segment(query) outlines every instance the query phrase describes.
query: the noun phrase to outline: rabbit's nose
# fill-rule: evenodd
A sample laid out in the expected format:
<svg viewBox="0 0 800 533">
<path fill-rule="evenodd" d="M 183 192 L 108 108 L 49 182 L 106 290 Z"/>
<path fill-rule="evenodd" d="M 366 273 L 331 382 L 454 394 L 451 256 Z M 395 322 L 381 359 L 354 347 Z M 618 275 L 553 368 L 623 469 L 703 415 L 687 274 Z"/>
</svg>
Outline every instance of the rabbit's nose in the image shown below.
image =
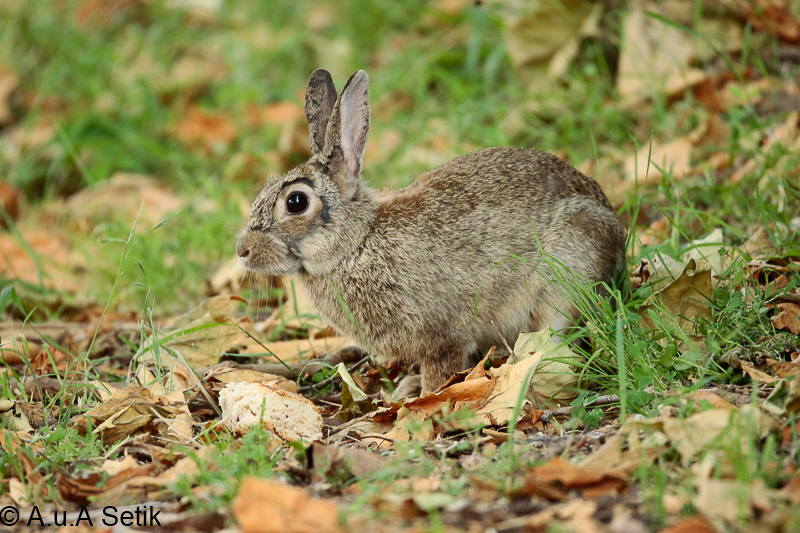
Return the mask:
<svg viewBox="0 0 800 533">
<path fill-rule="evenodd" d="M 250 251 L 249 246 L 245 245 L 241 240 L 237 242 L 236 249 L 237 255 L 242 258 L 246 258 L 249 255 Z"/>
</svg>

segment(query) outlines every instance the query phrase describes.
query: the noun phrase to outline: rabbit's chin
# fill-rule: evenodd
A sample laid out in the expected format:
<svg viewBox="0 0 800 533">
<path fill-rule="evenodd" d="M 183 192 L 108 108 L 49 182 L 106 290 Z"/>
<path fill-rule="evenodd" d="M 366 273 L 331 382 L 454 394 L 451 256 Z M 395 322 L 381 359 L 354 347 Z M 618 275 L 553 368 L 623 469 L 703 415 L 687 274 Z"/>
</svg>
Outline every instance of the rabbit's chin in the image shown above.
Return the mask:
<svg viewBox="0 0 800 533">
<path fill-rule="evenodd" d="M 282 260 L 274 263 L 264 264 L 264 261 L 254 261 L 249 257 L 242 257 L 241 264 L 249 271 L 255 272 L 262 275 L 273 276 L 292 276 L 297 274 L 302 269 L 303 265 L 298 259 L 291 257 L 282 258 Z"/>
</svg>

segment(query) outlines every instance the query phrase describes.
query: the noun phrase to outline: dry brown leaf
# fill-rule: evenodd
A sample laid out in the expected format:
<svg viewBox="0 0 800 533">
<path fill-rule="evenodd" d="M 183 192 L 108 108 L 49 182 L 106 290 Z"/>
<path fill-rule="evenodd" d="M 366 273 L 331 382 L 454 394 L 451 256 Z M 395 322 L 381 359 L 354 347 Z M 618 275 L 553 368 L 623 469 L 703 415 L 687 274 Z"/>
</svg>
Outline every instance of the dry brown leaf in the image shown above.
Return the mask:
<svg viewBox="0 0 800 533">
<path fill-rule="evenodd" d="M 160 469 L 160 465 L 156 463 L 148 463 L 123 470 L 105 479 L 100 473 L 93 473 L 80 477 L 72 477 L 63 473 L 58 473 L 56 477 L 56 486 L 63 499 L 83 505 L 89 504 L 89 497 L 95 497 L 105 492 L 113 489 L 134 478 L 149 478 L 156 470 Z"/>
<path fill-rule="evenodd" d="M 261 344 L 250 343 L 238 353 L 264 353 L 273 355 L 278 359 L 284 362 L 294 362 L 309 359 L 321 354 L 328 353 L 353 344 L 353 343 L 348 337 L 325 337 L 314 339 L 299 339 L 288 341 L 283 341 Z"/>
<path fill-rule="evenodd" d="M 782 379 L 794 376 L 800 376 L 800 365 L 794 362 L 778 361 L 768 358 L 766 358 L 766 362 L 769 368 L 774 372 L 777 377 Z"/>
<path fill-rule="evenodd" d="M 659 5 L 637 0 L 630 3 L 624 16 L 621 48 L 618 71 L 617 89 L 629 107 L 651 94 L 654 88 L 663 88 L 670 78 L 690 77 L 689 61 L 692 56 L 692 42 L 681 30 L 647 15 L 647 11 L 664 15 Z"/>
<path fill-rule="evenodd" d="M 48 209 L 58 211 L 58 217 L 66 217 L 65 223 L 76 226 L 77 231 L 88 233 L 102 220 L 118 220 L 131 226 L 136 219 L 138 233 L 144 232 L 187 205 L 187 201 L 152 177 L 133 173 L 117 172 L 108 179 L 99 183 L 95 186 L 78 192 L 63 203 L 58 203 Z"/>
<path fill-rule="evenodd" d="M 670 174 L 674 180 L 681 180 L 692 172 L 691 160 L 692 140 L 687 136 L 683 136 L 663 144 L 653 143 L 652 147 L 648 144 L 639 149 L 636 154 L 627 157 L 624 164 L 625 172 L 624 190 L 618 190 L 616 194 L 624 194 L 638 186 L 654 186 L 661 183 L 664 173 Z"/>
<path fill-rule="evenodd" d="M 752 405 L 746 405 L 738 409 L 713 409 L 701 412 L 684 419 L 674 418 L 652 418 L 627 421 L 623 429 L 627 431 L 647 430 L 664 433 L 681 456 L 684 466 L 718 438 L 724 439 L 726 445 L 737 447 L 745 453 L 751 444 L 751 435 L 756 434 L 762 439 L 772 432 L 778 429 L 777 423 L 757 407 Z"/>
<path fill-rule="evenodd" d="M 722 230 L 717 228 L 704 238 L 694 240 L 690 243 L 688 251 L 681 255 L 681 260 L 688 263 L 689 260 L 694 259 L 700 264 L 703 262 L 708 263 L 711 267 L 714 279 L 718 282 L 730 264 L 731 260 L 729 256 L 718 254 L 719 249 L 725 247 Z"/>
<path fill-rule="evenodd" d="M 186 111 L 181 119 L 173 128 L 173 135 L 188 148 L 192 149 L 201 148 L 209 154 L 227 146 L 239 135 L 234 121 L 230 115 L 220 112 L 212 113 L 193 105 Z"/>
<path fill-rule="evenodd" d="M 778 380 L 779 378 L 765 373 L 748 365 L 744 361 L 740 361 L 740 365 L 741 369 L 749 375 L 753 380 L 761 383 L 770 384 Z"/>
<path fill-rule="evenodd" d="M 785 1 L 781 0 L 758 0 L 752 1 L 738 0 L 737 5 L 748 22 L 756 30 L 777 36 L 780 40 L 792 43 L 800 43 L 800 25 Z"/>
<path fill-rule="evenodd" d="M 777 303 L 776 306 L 778 309 L 779 313 L 771 318 L 772 321 L 776 329 L 781 330 L 787 330 L 794 334 L 800 334 L 800 305 L 795 303 L 785 302 L 783 303 Z"/>
<path fill-rule="evenodd" d="M 732 480 L 722 479 L 716 479 L 698 476 L 695 482 L 697 489 L 697 496 L 693 503 L 702 514 L 712 520 L 722 520 L 731 525 L 751 520 L 756 512 L 756 506 L 762 502 L 780 499 L 778 491 L 766 488 L 762 479 L 756 478 L 749 484 Z"/>
<path fill-rule="evenodd" d="M 558 6 L 546 2 L 521 4 L 517 9 L 504 9 L 504 41 L 514 69 L 524 85 L 530 90 L 540 92 L 552 87 L 552 80 L 563 76 L 578 51 L 581 37 L 596 33 L 597 24 L 601 11 L 601 4 L 574 0 L 563 0 Z"/>
<path fill-rule="evenodd" d="M 324 481 L 333 478 L 341 481 L 380 470 L 388 462 L 388 458 L 369 451 L 353 448 L 347 448 L 336 446 L 328 446 L 315 442 L 312 446 L 313 465 L 312 482 Z"/>
<path fill-rule="evenodd" d="M 658 533 L 718 533 L 718 531 L 706 517 L 700 515 L 696 515 L 691 517 L 683 519 L 677 523 L 663 529 Z"/>
<path fill-rule="evenodd" d="M 580 467 L 556 457 L 544 465 L 532 469 L 527 477 L 525 486 L 519 491 L 523 494 L 542 497 L 552 500 L 565 500 L 569 491 L 578 490 L 584 498 L 593 499 L 610 493 L 619 494 L 627 491 L 628 475 L 620 471 L 603 468 Z"/>
<path fill-rule="evenodd" d="M 716 409 L 734 409 L 737 407 L 712 392 L 699 390 L 701 391 L 695 391 L 687 395 L 685 399 L 693 401 L 700 405 L 703 402 L 707 402 L 712 405 Z"/>
<path fill-rule="evenodd" d="M 10 217 L 13 222 L 16 222 L 19 218 L 19 193 L 16 188 L 9 184 L 4 182 L 0 182 L 0 228 L 4 228 L 8 229 L 8 222 L 6 216 Z"/>
<path fill-rule="evenodd" d="M 339 533 L 343 530 L 339 526 L 336 506 L 330 501 L 309 498 L 303 490 L 281 482 L 259 480 L 255 478 L 249 477 L 243 480 L 233 505 L 234 515 L 243 533 L 284 533 L 289 530 L 295 533 Z"/>
<path fill-rule="evenodd" d="M 655 329 L 655 324 L 648 314 L 650 312 L 657 313 L 665 318 L 673 321 L 683 331 L 689 333 L 694 329 L 694 319 L 699 318 L 711 321 L 712 317 L 709 302 L 712 294 L 711 269 L 709 264 L 701 265 L 691 258 L 678 278 L 662 289 L 650 296 L 640 308 L 638 313 L 642 316 L 641 323 L 645 329 Z M 663 315 L 664 311 L 668 312 L 671 316 Z"/>
<path fill-rule="evenodd" d="M 94 428 L 92 432 L 101 434 L 105 445 L 113 444 L 124 438 L 141 432 L 153 430 L 152 425 L 159 423 L 164 419 L 174 418 L 177 413 L 177 409 L 158 403 L 151 395 L 149 390 L 143 387 L 128 387 L 115 393 L 107 400 L 91 409 L 74 420 L 71 424 L 83 431 L 87 430 L 90 423 Z"/>
</svg>

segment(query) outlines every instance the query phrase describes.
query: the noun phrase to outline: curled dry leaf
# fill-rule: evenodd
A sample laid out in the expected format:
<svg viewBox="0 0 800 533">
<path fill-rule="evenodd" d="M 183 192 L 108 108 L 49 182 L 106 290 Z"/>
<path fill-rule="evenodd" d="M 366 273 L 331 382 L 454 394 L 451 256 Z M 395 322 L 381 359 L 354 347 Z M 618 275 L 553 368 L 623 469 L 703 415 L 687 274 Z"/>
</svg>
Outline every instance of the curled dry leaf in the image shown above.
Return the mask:
<svg viewBox="0 0 800 533">
<path fill-rule="evenodd" d="M 681 255 L 681 260 L 688 263 L 689 260 L 694 259 L 700 264 L 704 262 L 708 263 L 711 267 L 713 275 L 718 281 L 730 264 L 730 257 L 726 255 L 720 255 L 719 250 L 724 247 L 723 234 L 721 228 L 716 228 L 706 237 L 692 241 L 687 251 Z"/>
<path fill-rule="evenodd" d="M 29 421 L 26 415 L 17 405 L 18 402 L 11 400 L 0 400 L 0 420 L 5 421 L 6 427 L 10 427 L 11 431 L 33 432 L 34 430 Z M 39 405 L 41 410 L 41 405 L 37 404 L 33 405 Z"/>
<path fill-rule="evenodd" d="M 792 302 L 776 303 L 778 311 L 777 315 L 770 317 L 776 329 L 781 330 L 787 330 L 796 335 L 800 333 L 800 305 Z"/>
<path fill-rule="evenodd" d="M 601 4 L 576 0 L 563 0 L 559 5 L 552 5 L 547 2 L 524 3 L 513 9 L 504 9 L 504 40 L 514 70 L 529 90 L 540 92 L 550 89 L 553 85 L 553 80 L 564 74 L 578 51 L 581 38 L 595 32 L 602 8 Z"/>
<path fill-rule="evenodd" d="M 288 531 L 295 533 L 340 533 L 336 506 L 332 502 L 310 498 L 303 490 L 281 482 L 259 480 L 248 476 L 242 483 L 233 505 L 234 515 L 243 533 L 284 533 Z"/>
<path fill-rule="evenodd" d="M 229 383 L 220 391 L 219 400 L 222 411 L 222 423 L 235 434 L 242 435 L 260 423 L 264 429 L 287 441 L 322 441 L 322 416 L 314 403 L 300 395 L 275 388 L 269 384 L 251 383 Z"/>
<path fill-rule="evenodd" d="M 153 398 L 149 390 L 143 387 L 129 387 L 116 392 L 107 400 L 74 419 L 72 424 L 84 432 L 89 428 L 90 423 L 94 428 L 92 433 L 101 433 L 104 444 L 109 445 L 141 432 L 158 431 L 156 425 L 164 419 L 173 419 L 179 410 L 162 403 Z"/>
<path fill-rule="evenodd" d="M 645 329 L 655 329 L 656 325 L 649 313 L 654 313 L 675 324 L 686 333 L 691 333 L 694 328 L 694 322 L 696 318 L 701 318 L 711 322 L 712 316 L 709 302 L 712 294 L 711 267 L 706 263 L 699 264 L 692 258 L 684 268 L 680 276 L 664 288 L 650 296 L 640 308 L 638 313 L 642 316 L 641 323 Z"/>
</svg>

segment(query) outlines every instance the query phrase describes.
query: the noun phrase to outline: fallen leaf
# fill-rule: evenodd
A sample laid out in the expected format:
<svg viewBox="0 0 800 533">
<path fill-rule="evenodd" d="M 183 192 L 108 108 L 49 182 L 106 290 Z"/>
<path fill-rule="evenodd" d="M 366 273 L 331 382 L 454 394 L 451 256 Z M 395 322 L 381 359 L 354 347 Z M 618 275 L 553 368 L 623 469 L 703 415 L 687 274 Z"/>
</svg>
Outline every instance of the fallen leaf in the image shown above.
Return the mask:
<svg viewBox="0 0 800 533">
<path fill-rule="evenodd" d="M 281 482 L 259 480 L 248 476 L 243 481 L 233 504 L 234 515 L 243 533 L 284 533 L 288 531 L 295 533 L 338 533 L 343 531 L 338 525 L 337 507 L 330 501 L 309 498 L 303 490 Z"/>
<path fill-rule="evenodd" d="M 37 286 L 42 286 L 47 289 L 76 293 L 83 287 L 79 272 L 85 261 L 78 254 L 74 253 L 69 239 L 58 231 L 22 228 L 16 233 L 0 233 L 0 276 L 9 279 L 18 279 Z"/>
<path fill-rule="evenodd" d="M 770 433 L 778 430 L 778 424 L 755 405 L 746 405 L 736 410 L 724 409 L 712 409 L 695 414 L 687 418 L 651 418 L 625 421 L 624 431 L 648 430 L 661 432 L 666 436 L 681 456 L 684 465 L 688 465 L 690 461 L 717 439 L 721 439 L 720 446 L 730 446 L 741 450 L 746 454 L 751 443 L 751 435 L 757 435 L 761 440 Z"/>
<path fill-rule="evenodd" d="M 684 78 L 698 82 L 706 77 L 695 77 L 694 71 L 688 67 L 693 52 L 692 41 L 681 30 L 654 17 L 648 16 L 648 11 L 664 16 L 659 5 L 637 0 L 630 3 L 623 17 L 623 27 L 617 79 L 617 90 L 628 107 L 651 95 L 653 91 L 666 87 L 668 80 Z M 687 88 L 692 84 L 686 83 Z"/>
<path fill-rule="evenodd" d="M 9 184 L 4 182 L 0 182 L 0 228 L 4 228 L 8 229 L 8 222 L 7 217 L 10 217 L 12 223 L 18 221 L 20 212 L 19 207 L 19 193 L 16 188 Z"/>
<path fill-rule="evenodd" d="M 94 427 L 92 433 L 101 433 L 104 445 L 109 445 L 119 441 L 126 437 L 152 430 L 151 425 L 160 423 L 162 419 L 174 418 L 177 412 L 174 408 L 164 405 L 159 405 L 146 388 L 133 386 L 125 388 L 115 393 L 107 400 L 74 419 L 72 425 L 83 431 L 87 430 L 90 424 Z"/>
<path fill-rule="evenodd" d="M 783 41 L 794 43 L 800 42 L 800 25 L 789 6 L 782 0 L 757 0 L 750 2 L 740 0 L 735 3 L 748 23 L 756 30 L 775 35 Z"/>
<path fill-rule="evenodd" d="M 800 333 L 800 304 L 786 302 L 775 304 L 779 312 L 777 315 L 770 317 L 776 329 L 781 330 L 787 330 L 796 335 Z"/>
<path fill-rule="evenodd" d="M 388 458 L 366 450 L 333 446 L 327 446 L 316 442 L 312 444 L 311 451 L 313 462 L 312 482 L 325 481 L 333 478 L 341 484 L 353 478 L 377 471 L 384 467 L 389 460 Z"/>
<path fill-rule="evenodd" d="M 561 500 L 566 500 L 569 492 L 575 490 L 579 492 L 584 498 L 593 499 L 608 494 L 620 494 L 627 491 L 628 477 L 626 473 L 608 469 L 576 466 L 556 456 L 544 465 L 533 468 L 527 476 L 525 484 L 519 492 L 526 495 L 543 497 L 552 501 Z"/>
<path fill-rule="evenodd" d="M 706 517 L 700 515 L 696 515 L 691 517 L 683 519 L 677 523 L 663 529 L 658 533 L 718 533 L 718 531 Z"/>
<path fill-rule="evenodd" d="M 48 208 L 56 212 L 65 224 L 75 226 L 76 231 L 88 233 L 101 221 L 117 220 L 131 226 L 137 220 L 137 232 L 142 233 L 186 206 L 188 201 L 150 176 L 121 172 L 117 172 L 107 179 L 90 188 L 84 189 L 63 202 L 59 202 Z"/>
<path fill-rule="evenodd" d="M 712 318 L 709 302 L 712 294 L 711 267 L 707 263 L 700 265 L 692 258 L 684 268 L 680 276 L 667 286 L 650 296 L 639 309 L 639 313 L 642 317 L 641 324 L 646 329 L 655 329 L 656 325 L 649 313 L 657 314 L 665 320 L 675 324 L 686 333 L 691 333 L 694 328 L 694 319 L 701 318 L 711 322 Z"/>
<path fill-rule="evenodd" d="M 204 376 L 203 381 L 210 384 L 218 383 L 222 385 L 230 383 L 246 382 L 255 383 L 269 382 L 270 386 L 293 393 L 297 393 L 297 386 L 296 382 L 281 376 L 253 370 L 227 367 L 211 367 Z"/>
<path fill-rule="evenodd" d="M 719 253 L 719 248 L 725 248 L 722 230 L 717 228 L 704 238 L 693 240 L 688 246 L 688 250 L 681 255 L 681 260 L 688 263 L 689 260 L 693 259 L 700 263 L 702 260 L 710 265 L 714 276 L 718 281 L 730 264 L 730 257 Z"/>
<path fill-rule="evenodd" d="M 577 396 L 573 387 L 577 384 L 578 378 L 577 374 L 572 370 L 572 366 L 580 364 L 583 360 L 570 349 L 569 344 L 554 338 L 547 329 L 541 331 L 519 334 L 512 351 L 522 360 L 541 351 L 541 359 L 531 380 L 531 388 L 536 396 L 536 404 L 545 407 L 550 407 L 567 405 Z M 492 369 L 490 373 L 500 372 L 500 369 Z"/>
<path fill-rule="evenodd" d="M 563 75 L 578 51 L 581 38 L 595 31 L 601 11 L 601 5 L 577 0 L 563 0 L 562 4 L 556 6 L 546 3 L 532 3 L 513 10 L 504 10 L 504 40 L 513 68 L 525 86 L 531 91 L 541 92 L 552 86 L 552 80 Z"/>
<path fill-rule="evenodd" d="M 627 157 L 624 164 L 625 172 L 624 189 L 615 191 L 616 194 L 625 194 L 638 186 L 652 186 L 659 185 L 662 181 L 664 174 L 668 174 L 675 180 L 680 180 L 692 173 L 691 159 L 692 141 L 688 136 L 683 136 L 663 144 L 645 145 L 633 155 Z"/>
<path fill-rule="evenodd" d="M 173 135 L 189 149 L 201 148 L 207 153 L 217 152 L 228 146 L 239 134 L 232 118 L 227 114 L 220 112 L 214 112 L 206 111 L 192 104 L 180 120 L 173 128 Z"/>
<path fill-rule="evenodd" d="M 348 337 L 325 337 L 316 339 L 299 339 L 288 341 L 281 341 L 262 344 L 249 343 L 244 349 L 239 351 L 239 353 L 261 353 L 267 356 L 271 356 L 283 362 L 294 362 L 312 358 L 318 355 L 331 352 L 354 343 Z"/>
<path fill-rule="evenodd" d="M 774 415 L 780 417 L 793 414 L 800 411 L 800 380 L 793 376 L 779 380 L 772 391 L 762 404 L 763 408 Z"/>
<path fill-rule="evenodd" d="M 740 364 L 741 369 L 745 372 L 755 381 L 762 383 L 770 384 L 778 380 L 779 378 L 765 373 L 746 364 L 745 362 L 741 361 Z"/>
</svg>

